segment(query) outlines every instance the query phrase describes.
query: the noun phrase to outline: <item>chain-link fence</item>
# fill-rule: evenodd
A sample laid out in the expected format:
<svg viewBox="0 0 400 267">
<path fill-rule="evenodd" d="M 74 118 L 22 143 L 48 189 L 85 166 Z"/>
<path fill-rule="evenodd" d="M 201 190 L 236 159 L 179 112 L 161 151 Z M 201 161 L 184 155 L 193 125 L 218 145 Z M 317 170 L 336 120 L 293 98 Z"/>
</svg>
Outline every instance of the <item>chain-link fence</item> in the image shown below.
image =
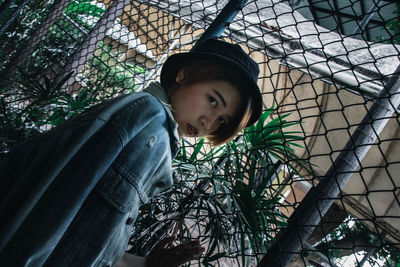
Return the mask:
<svg viewBox="0 0 400 267">
<path fill-rule="evenodd" d="M 225 146 L 212 148 L 203 140 L 183 140 L 180 153 L 175 161 L 175 185 L 142 208 L 132 236 L 130 252 L 144 256 L 159 239 L 167 234 L 176 233 L 181 241 L 199 238 L 207 249 L 200 259 L 190 265 L 224 266 L 399 266 L 400 262 L 400 160 L 399 93 L 400 5 L 394 1 L 363 0 L 295 1 L 209 1 L 165 0 L 161 1 L 57 0 L 44 1 L 30 0 L 9 1 L 3 0 L 0 7 L 0 67 L 1 149 L 5 154 L 10 148 L 28 138 L 62 123 L 69 118 L 108 98 L 141 90 L 149 81 L 158 80 L 160 68 L 168 55 L 189 50 L 211 25 L 217 29 L 212 33 L 230 42 L 239 43 L 260 65 L 259 85 L 263 92 L 264 111 L 260 121 Z"/>
</svg>

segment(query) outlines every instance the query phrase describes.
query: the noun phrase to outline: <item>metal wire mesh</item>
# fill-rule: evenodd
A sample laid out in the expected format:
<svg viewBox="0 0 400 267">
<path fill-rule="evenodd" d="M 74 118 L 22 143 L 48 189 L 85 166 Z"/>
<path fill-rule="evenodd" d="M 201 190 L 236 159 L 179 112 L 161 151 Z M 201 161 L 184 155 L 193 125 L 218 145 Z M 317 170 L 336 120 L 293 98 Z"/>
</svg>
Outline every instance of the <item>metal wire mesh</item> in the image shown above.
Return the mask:
<svg viewBox="0 0 400 267">
<path fill-rule="evenodd" d="M 399 178 L 400 132 L 398 112 L 399 94 L 400 5 L 394 1 L 248 1 L 222 34 L 224 40 L 241 44 L 260 65 L 259 84 L 263 91 L 264 113 L 257 125 L 247 130 L 226 146 L 212 148 L 203 140 L 183 140 L 181 152 L 174 163 L 176 184 L 142 209 L 132 235 L 130 252 L 145 255 L 162 235 L 177 233 L 181 242 L 199 237 L 207 250 L 198 261 L 192 261 L 191 265 L 218 266 L 358 266 L 397 266 L 400 262 L 400 205 Z M 176 1 L 172 0 L 126 1 L 55 0 L 46 2 L 31 0 L 10 1 L 2 0 L 0 8 L 0 67 L 1 149 L 4 153 L 24 140 L 54 127 L 91 106 L 108 98 L 141 90 L 150 81 L 158 79 L 160 68 L 168 55 L 190 50 L 229 1 Z"/>
</svg>

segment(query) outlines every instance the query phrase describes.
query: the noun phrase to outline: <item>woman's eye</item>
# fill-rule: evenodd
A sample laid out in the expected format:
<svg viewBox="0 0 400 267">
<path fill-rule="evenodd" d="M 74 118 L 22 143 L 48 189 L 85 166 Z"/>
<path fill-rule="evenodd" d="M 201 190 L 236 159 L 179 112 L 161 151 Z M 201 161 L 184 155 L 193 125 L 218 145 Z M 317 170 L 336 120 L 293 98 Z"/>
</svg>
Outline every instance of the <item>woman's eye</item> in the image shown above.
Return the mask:
<svg viewBox="0 0 400 267">
<path fill-rule="evenodd" d="M 210 103 L 214 108 L 217 104 L 217 102 L 215 98 L 211 96 L 209 98 Z"/>
<path fill-rule="evenodd" d="M 221 118 L 219 118 L 219 121 L 221 125 L 224 124 L 225 124 L 225 119 Z"/>
</svg>

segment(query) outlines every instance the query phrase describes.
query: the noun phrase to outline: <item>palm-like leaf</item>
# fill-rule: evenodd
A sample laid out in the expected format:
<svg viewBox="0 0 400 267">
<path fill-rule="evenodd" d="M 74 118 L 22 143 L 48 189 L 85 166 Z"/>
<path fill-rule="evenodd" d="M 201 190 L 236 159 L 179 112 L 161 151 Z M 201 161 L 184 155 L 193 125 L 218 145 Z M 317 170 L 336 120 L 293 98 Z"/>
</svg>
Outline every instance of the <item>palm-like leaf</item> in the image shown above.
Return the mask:
<svg viewBox="0 0 400 267">
<path fill-rule="evenodd" d="M 262 114 L 258 122 L 245 130 L 245 137 L 250 147 L 251 150 L 267 152 L 276 158 L 288 164 L 298 174 L 297 168 L 299 167 L 303 168 L 306 172 L 310 172 L 310 167 L 308 162 L 299 158 L 295 152 L 295 147 L 304 147 L 296 142 L 304 139 L 302 132 L 296 131 L 282 131 L 286 128 L 300 124 L 300 122 L 289 122 L 284 119 L 292 114 L 291 113 L 285 114 L 274 119 L 268 122 L 267 120 L 274 108 L 272 107 Z"/>
<path fill-rule="evenodd" d="M 163 193 L 155 202 L 145 207 L 139 215 L 136 230 L 131 242 L 137 245 L 138 241 L 144 242 L 144 247 L 149 248 L 148 242 L 156 242 L 149 237 L 149 232 L 144 230 L 150 225 L 154 229 L 162 229 L 166 232 L 174 231 L 178 227 L 181 235 L 192 238 L 203 235 L 203 241 L 208 247 L 202 262 L 204 266 L 212 266 L 212 262 L 220 258 L 241 256 L 242 266 L 248 265 L 253 259 L 246 257 L 249 253 L 255 254 L 267 251 L 269 242 L 276 236 L 270 232 L 279 227 L 286 224 L 286 218 L 279 210 L 280 205 L 278 199 L 269 199 L 264 191 L 272 179 L 277 176 L 276 161 L 280 160 L 290 165 L 296 162 L 300 165 L 306 165 L 295 153 L 295 148 L 301 146 L 295 142 L 303 139 L 296 131 L 282 131 L 286 128 L 298 124 L 286 121 L 287 114 L 267 122 L 274 108 L 272 108 L 263 113 L 258 123 L 248 128 L 244 133 L 243 137 L 222 147 L 209 150 L 205 149 L 204 139 L 200 139 L 190 150 L 186 148 L 184 139 L 180 153 L 174 162 L 179 182 L 171 189 Z M 158 232 L 152 236 L 159 236 L 163 235 Z M 239 246 L 241 251 L 236 251 Z M 158 208 L 152 207 L 158 204 Z"/>
</svg>

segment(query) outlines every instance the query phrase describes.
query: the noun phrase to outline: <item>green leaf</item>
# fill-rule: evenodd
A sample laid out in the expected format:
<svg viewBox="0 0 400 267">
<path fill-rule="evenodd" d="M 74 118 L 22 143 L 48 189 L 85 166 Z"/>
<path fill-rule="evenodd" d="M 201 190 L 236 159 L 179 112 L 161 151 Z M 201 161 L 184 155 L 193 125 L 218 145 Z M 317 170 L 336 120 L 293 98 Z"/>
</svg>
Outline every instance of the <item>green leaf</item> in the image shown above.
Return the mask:
<svg viewBox="0 0 400 267">
<path fill-rule="evenodd" d="M 196 145 L 192 154 L 189 159 L 189 162 L 194 162 L 196 159 L 203 146 L 204 140 L 204 138 L 201 138 Z"/>
</svg>

